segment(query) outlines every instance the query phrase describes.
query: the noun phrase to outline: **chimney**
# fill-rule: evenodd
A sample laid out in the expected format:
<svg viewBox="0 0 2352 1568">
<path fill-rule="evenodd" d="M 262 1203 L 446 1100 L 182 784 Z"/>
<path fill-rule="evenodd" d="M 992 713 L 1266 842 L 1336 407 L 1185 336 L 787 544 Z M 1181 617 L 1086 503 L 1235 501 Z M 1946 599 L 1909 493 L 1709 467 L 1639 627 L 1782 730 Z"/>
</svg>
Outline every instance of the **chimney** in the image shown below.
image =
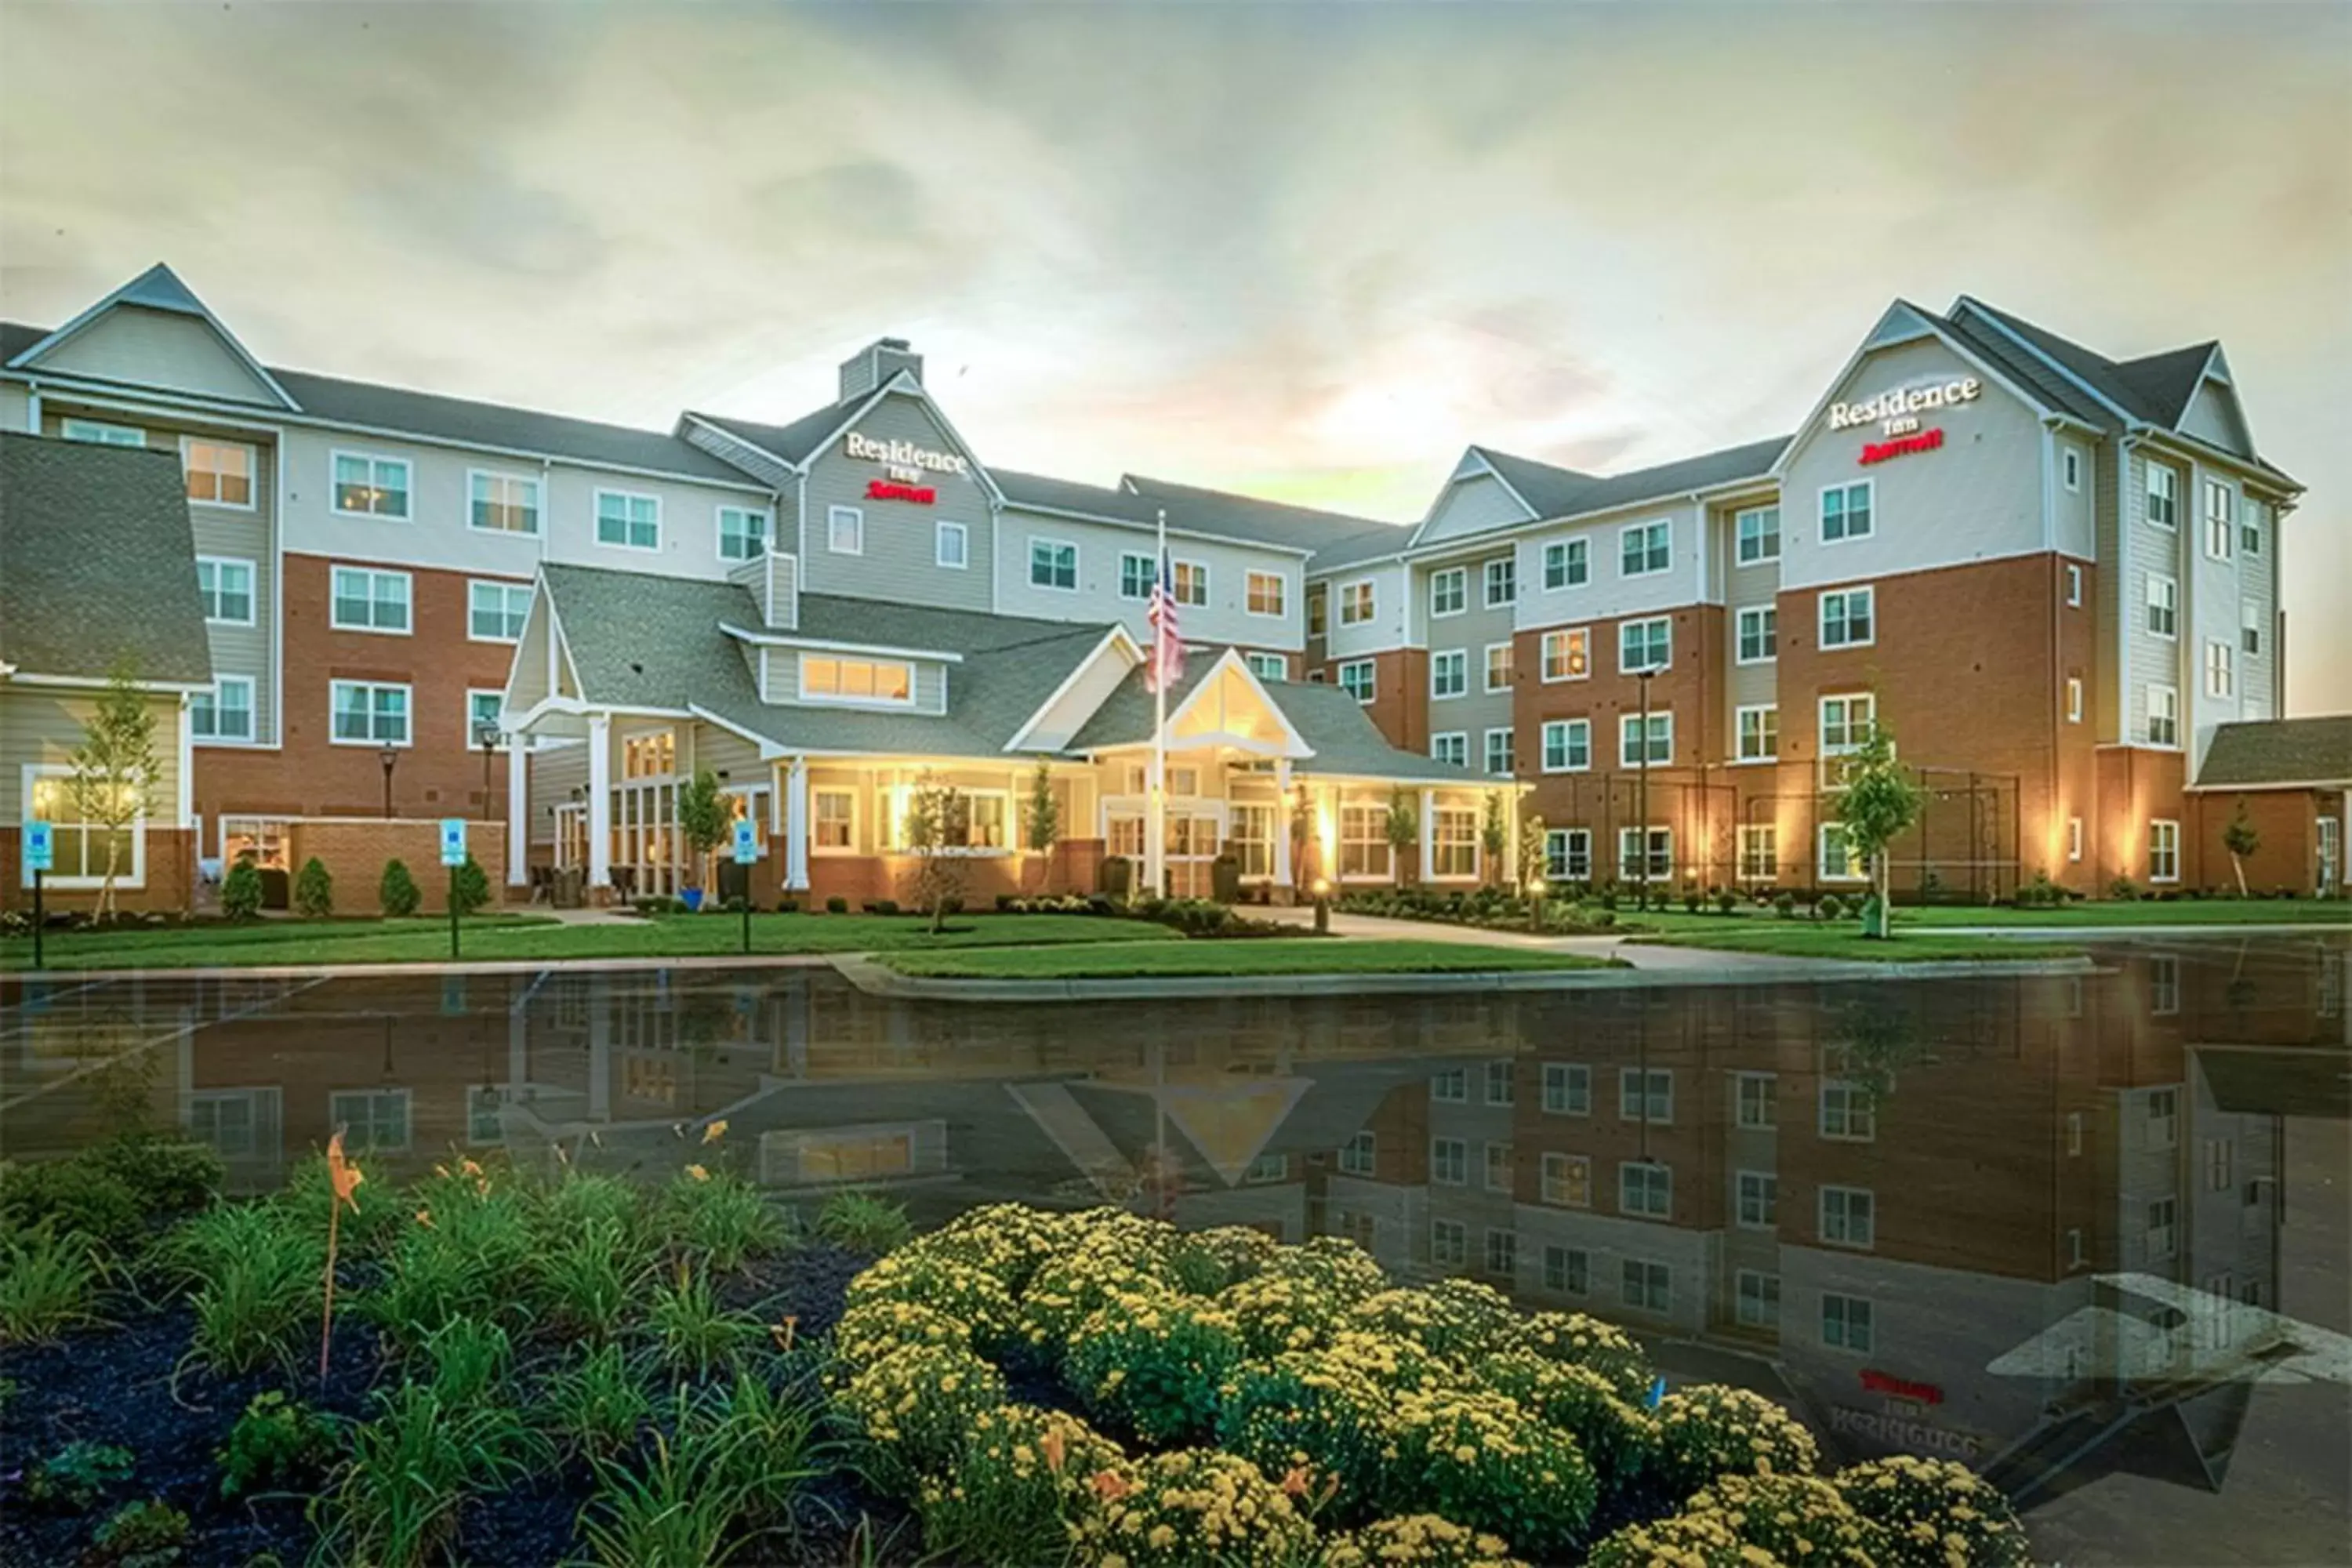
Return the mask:
<svg viewBox="0 0 2352 1568">
<path fill-rule="evenodd" d="M 904 338 L 883 338 L 866 347 L 840 366 L 840 401 L 845 403 L 866 395 L 905 369 L 920 384 L 923 361 Z"/>
</svg>

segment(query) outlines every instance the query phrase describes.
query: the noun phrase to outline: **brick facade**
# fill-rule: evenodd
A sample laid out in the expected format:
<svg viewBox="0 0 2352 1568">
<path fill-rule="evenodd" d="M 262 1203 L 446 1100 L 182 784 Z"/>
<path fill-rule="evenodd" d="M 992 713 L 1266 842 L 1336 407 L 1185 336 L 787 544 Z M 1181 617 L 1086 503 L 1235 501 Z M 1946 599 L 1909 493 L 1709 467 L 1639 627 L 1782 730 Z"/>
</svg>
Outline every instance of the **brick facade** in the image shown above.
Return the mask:
<svg viewBox="0 0 2352 1568">
<path fill-rule="evenodd" d="M 150 826 L 146 831 L 143 886 L 134 888 L 117 883 L 115 907 L 128 912 L 180 912 L 190 908 L 194 898 L 196 849 L 194 834 L 178 829 Z M 30 910 L 33 892 L 25 885 L 21 866 L 21 836 L 11 824 L 0 836 L 0 909 Z M 96 889 L 65 889 L 45 888 L 42 902 L 49 911 L 87 911 L 96 907 L 100 895 Z"/>
<path fill-rule="evenodd" d="M 383 868 L 395 857 L 405 863 L 422 895 L 423 912 L 446 912 L 448 873 L 439 863 L 438 820 L 362 818 L 310 818 L 293 823 L 288 832 L 289 874 L 298 874 L 310 858 L 318 858 L 332 878 L 337 913 L 371 914 L 380 912 L 379 889 Z M 495 900 L 503 892 L 506 831 L 501 822 L 473 822 L 467 828 L 467 848 L 488 876 Z"/>
</svg>

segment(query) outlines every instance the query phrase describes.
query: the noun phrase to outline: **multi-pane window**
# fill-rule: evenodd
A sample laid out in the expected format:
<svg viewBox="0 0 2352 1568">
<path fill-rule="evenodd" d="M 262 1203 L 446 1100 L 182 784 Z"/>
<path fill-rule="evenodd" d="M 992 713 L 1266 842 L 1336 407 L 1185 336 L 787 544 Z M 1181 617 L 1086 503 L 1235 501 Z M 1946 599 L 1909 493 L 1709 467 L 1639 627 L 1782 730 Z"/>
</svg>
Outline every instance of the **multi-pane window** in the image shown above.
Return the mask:
<svg viewBox="0 0 2352 1568">
<path fill-rule="evenodd" d="M 1874 1194 L 1865 1189 L 1827 1185 L 1819 1189 L 1819 1236 L 1823 1244 L 1866 1249 L 1874 1247 Z"/>
<path fill-rule="evenodd" d="M 1671 1304 L 1671 1270 L 1667 1264 L 1627 1258 L 1622 1264 L 1621 1279 L 1621 1300 L 1627 1308 L 1656 1314 L 1668 1313 Z"/>
<path fill-rule="evenodd" d="M 935 564 L 941 568 L 961 570 L 969 568 L 969 530 L 963 522 L 940 519 L 935 525 Z"/>
<path fill-rule="evenodd" d="M 1371 621 L 1376 614 L 1375 583 L 1367 579 L 1341 585 L 1339 589 L 1339 621 L 1342 626 L 1360 625 Z"/>
<path fill-rule="evenodd" d="M 1581 585 L 1590 580 L 1589 542 L 1583 538 L 1548 542 L 1544 547 L 1542 557 L 1544 587 L 1549 591 Z"/>
<path fill-rule="evenodd" d="M 1029 581 L 1033 587 L 1075 592 L 1077 584 L 1077 547 L 1072 542 L 1033 537 L 1030 541 Z"/>
<path fill-rule="evenodd" d="M 1462 696 L 1467 691 L 1466 650 L 1454 649 L 1435 652 L 1431 655 L 1431 694 L 1433 700 Z"/>
<path fill-rule="evenodd" d="M 2231 1189 L 2234 1149 L 2233 1141 L 2227 1139 L 2207 1139 L 2204 1142 L 2205 1185 L 2208 1191 L 2225 1192 Z"/>
<path fill-rule="evenodd" d="M 2176 882 L 2179 877 L 2179 823 L 2158 819 L 2149 823 L 2148 875 L 2151 882 Z"/>
<path fill-rule="evenodd" d="M 1430 603 L 1429 613 L 1434 618 L 1464 613 L 1467 606 L 1467 567 L 1452 567 L 1433 572 L 1429 580 Z"/>
<path fill-rule="evenodd" d="M 1546 721 L 1541 727 L 1542 769 L 1547 773 L 1583 771 L 1591 766 L 1591 723 L 1587 719 Z"/>
<path fill-rule="evenodd" d="M 468 584 L 468 634 L 474 640 L 511 642 L 520 640 L 528 618 L 533 593 L 531 585 L 478 581 Z"/>
<path fill-rule="evenodd" d="M 1235 805 L 1231 811 L 1228 849 L 1236 858 L 1243 877 L 1265 877 L 1273 875 L 1274 836 L 1276 831 L 1276 807 L 1269 805 Z"/>
<path fill-rule="evenodd" d="M 2175 470 L 2151 461 L 2147 469 L 2146 515 L 2148 523 L 2166 529 L 2175 529 L 2178 520 L 2178 478 Z"/>
<path fill-rule="evenodd" d="M 236 508 L 250 508 L 254 501 L 255 450 L 247 445 L 190 437 L 183 442 L 184 473 L 187 500 Z"/>
<path fill-rule="evenodd" d="M 1818 831 L 1818 876 L 1824 881 L 1861 881 L 1866 878 L 1866 868 L 1863 858 L 1854 847 L 1851 836 L 1842 822 L 1830 821 L 1820 824 Z"/>
<path fill-rule="evenodd" d="M 595 494 L 596 540 L 603 546 L 640 551 L 656 551 L 660 548 L 661 508 L 658 497 L 621 491 L 599 490 Z"/>
<path fill-rule="evenodd" d="M 1343 878 L 1386 879 L 1391 875 L 1391 847 L 1386 835 L 1387 814 L 1385 806 L 1349 805 L 1340 811 L 1340 870 Z"/>
<path fill-rule="evenodd" d="M 1556 880 L 1582 881 L 1590 879 L 1591 872 L 1591 838 L 1590 830 L 1582 828 L 1557 828 L 1547 830 L 1545 837 L 1545 875 Z"/>
<path fill-rule="evenodd" d="M 676 731 L 666 728 L 625 736 L 623 742 L 622 776 L 625 779 L 661 778 L 674 776 L 677 771 L 677 748 Z"/>
<path fill-rule="evenodd" d="M 2147 688 L 2147 723 L 2148 742 L 2153 745 L 2174 746 L 2179 743 L 2178 689 L 2168 684 L 2150 683 Z"/>
<path fill-rule="evenodd" d="M 1177 603 L 1184 605 L 1205 606 L 1209 599 L 1209 570 L 1206 564 L 1198 562 L 1174 561 L 1171 564 L 1171 594 Z"/>
<path fill-rule="evenodd" d="M 1253 675 L 1263 680 L 1286 680 L 1288 676 L 1288 668 L 1286 657 L 1280 654 L 1252 650 L 1244 654 L 1244 665 Z"/>
<path fill-rule="evenodd" d="M 1345 662 L 1338 667 L 1338 685 L 1361 703 L 1370 703 L 1375 698 L 1375 661 L 1367 659 Z"/>
<path fill-rule="evenodd" d="M 1431 1142 L 1430 1171 L 1432 1183 L 1447 1185 L 1466 1185 L 1468 1166 L 1467 1142 L 1459 1138 L 1433 1138 Z"/>
<path fill-rule="evenodd" d="M 1282 574 L 1251 570 L 1245 576 L 1245 607 L 1248 614 L 1270 616 L 1283 616 L 1286 608 L 1286 581 Z"/>
<path fill-rule="evenodd" d="M 1620 1070 L 1620 1120 L 1656 1124 L 1672 1122 L 1674 1110 L 1673 1071 L 1666 1068 L 1625 1068 Z"/>
<path fill-rule="evenodd" d="M 1507 1193 L 1512 1190 L 1514 1168 L 1514 1146 L 1508 1142 L 1487 1141 L 1483 1146 L 1484 1184 L 1488 1191 Z"/>
<path fill-rule="evenodd" d="M 2239 535 L 2241 551 L 2249 557 L 2259 556 L 2263 549 L 2264 506 L 2261 503 L 2249 500 L 2242 506 Z"/>
<path fill-rule="evenodd" d="M 537 478 L 474 471 L 468 475 L 468 526 L 478 531 L 535 535 L 541 531 L 541 482 Z"/>
<path fill-rule="evenodd" d="M 1484 735 L 1485 772 L 1493 776 L 1509 776 L 1516 772 L 1515 742 L 1515 730 L 1509 727 L 1486 729 Z"/>
<path fill-rule="evenodd" d="M 1540 1201 L 1548 1205 L 1583 1208 L 1591 1207 L 1591 1160 L 1585 1156 L 1547 1151 L 1542 1156 L 1540 1167 Z"/>
<path fill-rule="evenodd" d="M 865 517 L 861 508 L 845 505 L 834 505 L 827 508 L 825 534 L 827 552 L 852 555 L 863 555 Z"/>
<path fill-rule="evenodd" d="M 1630 673 L 1665 668 L 1671 662 L 1671 618 L 1661 616 L 1621 622 L 1619 664 L 1620 672 Z"/>
<path fill-rule="evenodd" d="M 1777 1175 L 1771 1173 L 1742 1171 L 1736 1173 L 1735 1205 L 1737 1224 L 1747 1228 L 1773 1228 L 1777 1224 Z"/>
<path fill-rule="evenodd" d="M 1671 522 L 1662 521 L 1628 526 L 1621 534 L 1621 575 L 1628 578 L 1667 571 L 1671 559 Z"/>
<path fill-rule="evenodd" d="M 68 770 L 44 768 L 26 776 L 26 818 L 51 824 L 53 864 L 48 874 L 53 881 L 96 882 L 110 871 L 138 886 L 143 882 L 145 815 L 117 829 L 100 822 L 84 822 L 81 817 L 113 815 L 103 809 L 105 788 L 101 784 L 79 789 Z M 132 785 L 123 784 L 116 793 L 117 804 L 127 810 L 137 806 Z"/>
<path fill-rule="evenodd" d="M 2205 672 L 2205 688 L 2209 698 L 2229 698 L 2234 691 L 2233 645 L 2227 640 L 2209 639 L 2206 646 Z"/>
<path fill-rule="evenodd" d="M 766 552 L 770 520 L 766 512 L 752 509 L 724 505 L 717 508 L 718 553 L 722 560 L 742 562 L 757 560 Z"/>
<path fill-rule="evenodd" d="M 331 573 L 331 626 L 340 629 L 406 634 L 411 628 L 411 581 L 407 573 L 336 566 Z"/>
<path fill-rule="evenodd" d="M 814 819 L 814 848 L 846 852 L 855 847 L 856 797 L 854 791 L 843 789 L 819 789 L 812 792 L 812 813 Z"/>
<path fill-rule="evenodd" d="M 1873 1303 L 1864 1299 L 1825 1291 L 1821 1298 L 1821 1339 L 1825 1346 L 1858 1352 L 1868 1352 L 1874 1349 Z"/>
<path fill-rule="evenodd" d="M 1736 710 L 1738 759 L 1744 762 L 1771 760 L 1778 756 L 1778 713 L 1776 705 L 1741 706 Z"/>
<path fill-rule="evenodd" d="M 1628 1162 L 1620 1163 L 1619 1211 L 1626 1215 L 1663 1219 L 1670 1216 L 1672 1208 L 1672 1171 L 1665 1165 L 1649 1162 Z"/>
<path fill-rule="evenodd" d="M 1873 531 L 1873 494 L 1870 481 L 1864 480 L 1822 489 L 1820 503 L 1821 537 L 1824 543 L 1868 536 Z"/>
<path fill-rule="evenodd" d="M 1431 1231 L 1433 1264 L 1439 1266 L 1462 1267 L 1467 1263 L 1467 1229 L 1461 1222 L 1444 1219 L 1433 1219 Z"/>
<path fill-rule="evenodd" d="M 1516 602 L 1516 557 L 1506 556 L 1486 562 L 1483 568 L 1483 597 L 1485 608 L 1507 607 Z"/>
<path fill-rule="evenodd" d="M 913 700 L 913 667 L 905 661 L 839 658 L 803 653 L 801 658 L 800 695 L 805 700 L 898 704 L 907 704 Z"/>
<path fill-rule="evenodd" d="M 1508 1279 L 1516 1275 L 1517 1232 L 1507 1228 L 1489 1227 L 1485 1234 L 1485 1272 L 1491 1276 Z"/>
<path fill-rule="evenodd" d="M 1542 1073 L 1542 1109 L 1546 1114 L 1585 1116 L 1591 1113 L 1591 1078 L 1589 1065 L 1570 1063 L 1544 1063 Z"/>
<path fill-rule="evenodd" d="M 1541 679 L 1548 682 L 1584 679 L 1590 675 L 1590 629 L 1585 627 L 1574 627 L 1546 632 L 1541 638 Z"/>
<path fill-rule="evenodd" d="M 1874 695 L 1866 693 L 1823 697 L 1820 703 L 1820 747 L 1822 756 L 1846 754 L 1859 749 L 1866 741 L 1874 721 Z"/>
<path fill-rule="evenodd" d="M 1749 1131 L 1771 1131 L 1777 1128 L 1776 1077 L 1769 1073 L 1742 1073 L 1735 1075 L 1735 1123 L 1739 1129 Z"/>
<path fill-rule="evenodd" d="M 254 739 L 254 682 L 250 678 L 221 676 L 212 689 L 191 694 L 188 711 L 190 731 L 195 740 L 241 742 Z"/>
<path fill-rule="evenodd" d="M 2224 562 L 2231 558 L 2235 531 L 2234 505 L 2236 493 L 2224 482 L 2208 479 L 2204 486 L 2205 549 L 2208 557 Z"/>
<path fill-rule="evenodd" d="M 1545 1290 L 1561 1294 L 1582 1296 L 1590 1293 L 1590 1256 L 1584 1249 L 1549 1245 L 1544 1248 L 1542 1281 Z"/>
<path fill-rule="evenodd" d="M 1374 1174 L 1377 1142 L 1375 1133 L 1369 1130 L 1357 1131 L 1339 1152 L 1338 1165 L 1341 1173 L 1367 1178 Z"/>
<path fill-rule="evenodd" d="M 2242 629 L 2241 647 L 2247 656 L 2258 656 L 2262 653 L 2263 616 L 2260 606 L 2251 602 L 2242 603 Z"/>
<path fill-rule="evenodd" d="M 1779 873 L 1777 834 L 1777 825 L 1769 823 L 1740 825 L 1738 836 L 1738 874 L 1743 880 L 1766 881 L 1775 879 Z"/>
<path fill-rule="evenodd" d="M 348 681 L 331 682 L 332 737 L 336 743 L 404 746 L 410 743 L 410 689 L 405 685 Z"/>
<path fill-rule="evenodd" d="M 2167 638 L 2176 637 L 2178 629 L 2178 584 L 2171 576 L 2149 572 L 2145 578 L 2146 628 L 2151 636 Z"/>
<path fill-rule="evenodd" d="M 407 460 L 338 452 L 332 456 L 333 510 L 340 513 L 404 520 L 410 516 L 410 465 Z"/>
<path fill-rule="evenodd" d="M 1736 556 L 1738 564 L 1745 565 L 1777 560 L 1780 554 L 1780 514 L 1777 506 L 1743 510 L 1735 516 Z"/>
<path fill-rule="evenodd" d="M 1621 876 L 1654 881 L 1669 878 L 1672 868 L 1672 829 L 1662 826 L 1651 826 L 1645 834 L 1640 829 L 1629 826 L 1619 828 L 1619 872 Z M 1645 837 L 1647 854 L 1643 854 Z"/>
<path fill-rule="evenodd" d="M 1674 716 L 1671 710 L 1643 715 L 1638 712 L 1621 715 L 1621 766 L 1639 767 L 1644 762 L 1653 766 L 1672 764 L 1674 745 Z"/>
<path fill-rule="evenodd" d="M 1468 1068 L 1455 1066 L 1433 1074 L 1430 1082 L 1430 1099 L 1437 1102 L 1467 1104 L 1469 1097 Z"/>
<path fill-rule="evenodd" d="M 1865 1086 L 1849 1079 L 1824 1079 L 1820 1085 L 1818 1131 L 1822 1139 L 1845 1142 L 1874 1142 L 1875 1137 L 1875 1100 Z"/>
<path fill-rule="evenodd" d="M 249 626 L 255 621 L 255 566 L 250 561 L 200 557 L 196 563 L 199 590 L 205 619 L 216 623 Z"/>
<path fill-rule="evenodd" d="M 1777 607 L 1772 605 L 1740 608 L 1737 617 L 1737 659 L 1741 665 L 1771 661 L 1777 658 Z"/>
<path fill-rule="evenodd" d="M 1442 878 L 1475 877 L 1478 871 L 1478 818 L 1475 810 L 1461 807 L 1440 807 L 1433 812 L 1432 855 L 1433 874 Z"/>
<path fill-rule="evenodd" d="M 2177 1251 L 2178 1231 L 2178 1205 L 2176 1199 L 2168 1197 L 2150 1201 L 2146 1207 L 2143 1261 L 2152 1263 L 2170 1259 Z"/>
<path fill-rule="evenodd" d="M 1743 1269 L 1737 1274 L 1736 1320 L 1739 1326 L 1762 1329 L 1777 1329 L 1780 1323 L 1780 1278 L 1776 1274 Z"/>
<path fill-rule="evenodd" d="M 142 448 L 147 442 L 144 429 L 110 423 L 83 419 L 68 418 L 61 421 L 60 430 L 61 437 L 68 442 Z"/>
<path fill-rule="evenodd" d="M 485 734 L 491 736 L 490 746 L 502 749 L 504 742 L 503 719 L 504 708 L 503 691 L 497 689 L 477 689 L 467 692 L 465 736 L 467 744 L 478 748 L 483 746 Z"/>
<path fill-rule="evenodd" d="M 384 1152 L 405 1151 L 410 1145 L 410 1090 L 404 1088 L 337 1091 L 329 1096 L 329 1121 L 342 1130 L 353 1149 Z"/>
<path fill-rule="evenodd" d="M 2176 1147 L 2179 1120 L 2179 1090 L 2170 1089 L 2149 1090 L 2146 1101 L 2146 1147 L 2151 1150 L 2168 1150 Z M 2177 969 L 2170 972 L 2173 985 L 2178 987 Z M 2173 1010 L 2156 1005 L 2152 1010 L 2160 1012 Z"/>
<path fill-rule="evenodd" d="M 1466 767 L 1468 742 L 1466 731 L 1450 731 L 1433 734 L 1431 741 L 1431 755 L 1433 760 L 1454 767 Z"/>
<path fill-rule="evenodd" d="M 1487 646 L 1485 651 L 1484 690 L 1490 693 L 1507 691 L 1513 683 L 1515 663 L 1514 644 L 1506 642 Z"/>
<path fill-rule="evenodd" d="M 1874 638 L 1874 589 L 1868 586 L 1824 593 L 1820 595 L 1820 643 L 1824 649 L 1871 645 Z"/>
</svg>

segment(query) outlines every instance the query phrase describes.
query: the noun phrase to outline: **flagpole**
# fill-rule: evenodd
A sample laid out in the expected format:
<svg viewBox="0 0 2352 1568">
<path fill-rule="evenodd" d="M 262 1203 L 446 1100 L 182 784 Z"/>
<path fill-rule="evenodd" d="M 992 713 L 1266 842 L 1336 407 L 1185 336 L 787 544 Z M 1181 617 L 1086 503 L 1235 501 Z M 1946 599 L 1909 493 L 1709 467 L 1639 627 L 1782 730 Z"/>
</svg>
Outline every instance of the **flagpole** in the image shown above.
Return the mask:
<svg viewBox="0 0 2352 1568">
<path fill-rule="evenodd" d="M 1146 843 L 1147 879 L 1150 897 L 1165 897 L 1165 822 L 1167 669 L 1160 656 L 1159 638 L 1165 634 L 1162 628 L 1155 625 L 1152 660 L 1155 714 Z M 1166 513 L 1163 506 L 1157 510 L 1157 541 L 1154 567 L 1155 574 L 1168 571 Z M 1172 584 L 1155 580 L 1158 595 L 1172 595 Z"/>
</svg>

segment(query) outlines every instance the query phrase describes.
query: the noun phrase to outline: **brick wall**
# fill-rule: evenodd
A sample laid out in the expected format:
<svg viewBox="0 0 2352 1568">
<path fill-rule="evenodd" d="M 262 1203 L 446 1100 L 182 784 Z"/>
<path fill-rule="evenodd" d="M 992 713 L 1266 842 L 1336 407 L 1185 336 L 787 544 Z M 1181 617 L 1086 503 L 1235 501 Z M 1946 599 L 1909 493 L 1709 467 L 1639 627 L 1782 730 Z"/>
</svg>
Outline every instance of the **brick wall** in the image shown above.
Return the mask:
<svg viewBox="0 0 2352 1568">
<path fill-rule="evenodd" d="M 310 858 L 320 858 L 332 879 L 336 911 L 350 914 L 369 914 L 380 911 L 379 889 L 385 865 L 395 857 L 404 861 L 423 897 L 424 912 L 446 912 L 448 872 L 440 865 L 438 820 L 365 818 L 312 818 L 296 822 L 289 830 L 289 873 L 297 875 Z M 470 823 L 467 847 L 489 876 L 495 900 L 503 891 L 505 837 L 504 824 Z"/>
<path fill-rule="evenodd" d="M 117 883 L 115 904 L 119 910 L 135 912 L 184 912 L 193 907 L 196 839 L 191 831 L 151 826 L 146 832 L 143 887 L 132 888 Z M 0 909 L 30 910 L 33 892 L 24 882 L 21 866 L 21 834 L 13 824 L 0 829 Z M 66 889 L 50 887 L 44 889 L 44 909 L 53 911 L 80 911 L 94 909 L 100 897 L 97 889 Z"/>
<path fill-rule="evenodd" d="M 2316 891 L 2318 847 L 2316 820 L 2323 811 L 2333 812 L 2341 796 L 2306 790 L 2271 790 L 2239 794 L 2217 793 L 2190 795 L 2183 822 L 2183 886 L 2236 891 L 2237 877 L 2222 836 L 2242 803 L 2260 841 L 2256 851 L 2244 859 L 2244 877 L 2250 893 L 2270 894 L 2284 887 L 2304 895 Z"/>
</svg>

